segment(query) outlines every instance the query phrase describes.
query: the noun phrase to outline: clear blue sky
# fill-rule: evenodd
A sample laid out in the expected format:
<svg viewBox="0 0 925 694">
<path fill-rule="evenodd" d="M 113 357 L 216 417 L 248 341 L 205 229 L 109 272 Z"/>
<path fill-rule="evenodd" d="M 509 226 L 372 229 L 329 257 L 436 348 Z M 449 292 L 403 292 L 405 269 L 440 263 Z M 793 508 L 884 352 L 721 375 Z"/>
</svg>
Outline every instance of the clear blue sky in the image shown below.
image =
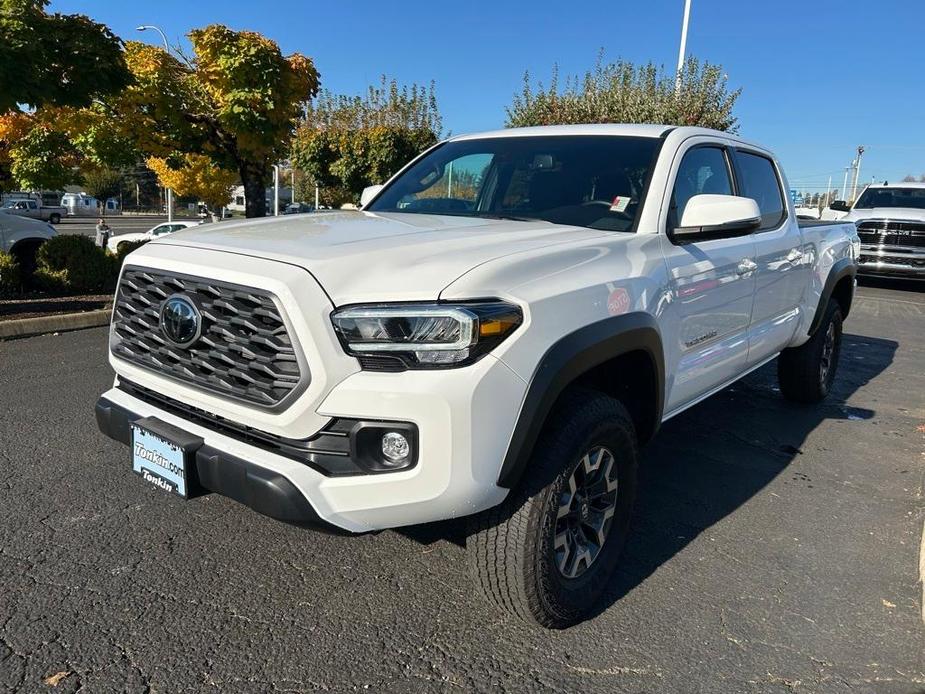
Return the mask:
<svg viewBox="0 0 925 694">
<path fill-rule="evenodd" d="M 83 13 L 110 25 L 119 36 L 160 42 L 155 32 L 136 33 L 138 24 L 157 24 L 177 43 L 189 29 L 216 22 L 261 32 L 277 41 L 285 53 L 299 51 L 313 58 L 326 88 L 337 92 L 360 93 L 383 72 L 401 81 L 424 83 L 435 80 L 445 128 L 456 134 L 501 127 L 511 95 L 521 87 L 524 69 L 545 80 L 556 62 L 564 75 L 591 68 L 601 47 L 609 59 L 652 60 L 673 69 L 677 55 L 683 0 L 623 0 L 571 2 L 544 0 L 469 0 L 465 2 L 340 0 L 266 3 L 236 0 L 117 2 L 110 0 L 52 0 L 51 11 Z M 687 52 L 724 66 L 731 86 L 744 88 L 737 106 L 741 134 L 773 148 L 783 161 L 793 186 L 824 186 L 830 173 L 839 187 L 857 144 L 866 145 L 861 181 L 925 174 L 925 40 L 925 0 L 694 0 Z"/>
</svg>

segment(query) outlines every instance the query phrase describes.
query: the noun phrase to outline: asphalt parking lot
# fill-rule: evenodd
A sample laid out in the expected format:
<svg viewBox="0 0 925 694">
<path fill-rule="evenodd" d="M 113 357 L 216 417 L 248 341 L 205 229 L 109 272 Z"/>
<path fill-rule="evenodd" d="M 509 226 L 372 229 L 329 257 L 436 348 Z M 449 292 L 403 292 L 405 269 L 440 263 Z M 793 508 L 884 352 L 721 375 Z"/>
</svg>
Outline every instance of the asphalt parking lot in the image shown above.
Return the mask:
<svg viewBox="0 0 925 694">
<path fill-rule="evenodd" d="M 0 690 L 65 692 L 308 691 L 451 692 L 481 691 L 720 692 L 925 692 L 925 640 L 919 567 L 925 502 L 925 289 L 884 283 L 862 287 L 849 319 L 836 391 L 825 405 L 808 409 L 786 403 L 778 395 L 773 364 L 667 423 L 645 453 L 635 530 L 610 597 L 596 617 L 565 632 L 544 632 L 490 612 L 469 589 L 459 523 L 355 537 L 331 536 L 280 524 L 215 495 L 183 503 L 143 484 L 130 472 L 128 450 L 97 433 L 92 404 L 110 382 L 105 328 L 0 343 L 0 585 Z"/>
</svg>

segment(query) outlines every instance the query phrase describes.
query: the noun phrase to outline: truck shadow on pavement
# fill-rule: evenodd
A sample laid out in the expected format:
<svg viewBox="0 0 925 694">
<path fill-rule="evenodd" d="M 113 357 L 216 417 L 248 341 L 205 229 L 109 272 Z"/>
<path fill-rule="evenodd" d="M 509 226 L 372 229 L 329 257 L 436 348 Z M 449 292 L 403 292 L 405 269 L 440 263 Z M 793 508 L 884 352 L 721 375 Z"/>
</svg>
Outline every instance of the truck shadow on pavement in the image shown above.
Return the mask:
<svg viewBox="0 0 925 694">
<path fill-rule="evenodd" d="M 642 450 L 638 491 L 632 527 L 613 584 L 589 619 L 598 616 L 666 563 L 700 534 L 745 504 L 804 452 L 800 449 L 807 437 L 824 419 L 872 419 L 876 412 L 846 405 L 848 398 L 890 366 L 899 343 L 892 340 L 845 334 L 834 388 L 826 401 L 818 405 L 800 405 L 783 400 L 778 387 L 776 360 L 733 385 L 665 423 L 653 441 Z M 396 530 L 401 534 L 424 545 L 442 540 L 465 545 L 465 521 L 446 521 Z"/>
<path fill-rule="evenodd" d="M 860 388 L 889 368 L 899 343 L 891 340 L 844 334 L 839 369 L 831 395 L 820 405 L 800 405 L 783 400 L 777 385 L 776 360 L 709 399 L 666 422 L 654 440 L 642 451 L 639 487 L 633 525 L 612 589 L 599 606 L 598 614 L 628 593 L 698 536 L 752 498 L 803 453 L 801 447 L 809 434 L 826 419 L 872 419 L 875 411 L 847 406 L 846 401 Z"/>
</svg>

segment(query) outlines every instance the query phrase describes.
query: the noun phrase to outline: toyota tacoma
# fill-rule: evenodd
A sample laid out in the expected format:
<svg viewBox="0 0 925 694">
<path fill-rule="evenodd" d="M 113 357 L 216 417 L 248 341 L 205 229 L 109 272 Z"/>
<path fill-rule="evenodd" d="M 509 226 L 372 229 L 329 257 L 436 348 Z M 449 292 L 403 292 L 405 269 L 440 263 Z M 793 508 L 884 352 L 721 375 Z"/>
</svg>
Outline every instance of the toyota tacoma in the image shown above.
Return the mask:
<svg viewBox="0 0 925 694">
<path fill-rule="evenodd" d="M 131 448 L 125 464 L 143 480 L 184 499 L 214 491 L 282 521 L 358 533 L 468 516 L 467 556 L 476 586 L 498 608 L 547 627 L 565 627 L 586 617 L 612 576 L 627 536 L 637 483 L 639 448 L 667 420 L 775 358 L 783 396 L 798 402 L 817 403 L 830 391 L 838 365 L 843 323 L 852 306 L 859 245 L 854 223 L 797 221 L 782 170 L 770 151 L 727 133 L 697 128 L 648 125 L 591 125 L 516 129 L 450 138 L 420 155 L 385 184 L 364 190 L 360 209 L 199 227 L 156 238 L 127 257 L 118 285 L 108 347 L 116 382 L 95 405 L 100 430 Z"/>
</svg>

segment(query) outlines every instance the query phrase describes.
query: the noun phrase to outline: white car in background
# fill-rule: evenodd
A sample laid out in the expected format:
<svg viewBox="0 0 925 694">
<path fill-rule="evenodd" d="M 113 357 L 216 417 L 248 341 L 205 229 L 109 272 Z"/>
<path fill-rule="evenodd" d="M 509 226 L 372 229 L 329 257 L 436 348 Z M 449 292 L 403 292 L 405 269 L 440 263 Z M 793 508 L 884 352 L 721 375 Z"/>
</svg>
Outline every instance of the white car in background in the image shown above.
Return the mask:
<svg viewBox="0 0 925 694">
<path fill-rule="evenodd" d="M 107 243 L 107 249 L 113 253 L 117 253 L 121 244 L 132 242 L 149 241 L 160 236 L 200 225 L 201 221 L 196 221 L 177 221 L 161 223 L 145 232 L 127 233 L 117 235 L 110 238 Z"/>
</svg>

